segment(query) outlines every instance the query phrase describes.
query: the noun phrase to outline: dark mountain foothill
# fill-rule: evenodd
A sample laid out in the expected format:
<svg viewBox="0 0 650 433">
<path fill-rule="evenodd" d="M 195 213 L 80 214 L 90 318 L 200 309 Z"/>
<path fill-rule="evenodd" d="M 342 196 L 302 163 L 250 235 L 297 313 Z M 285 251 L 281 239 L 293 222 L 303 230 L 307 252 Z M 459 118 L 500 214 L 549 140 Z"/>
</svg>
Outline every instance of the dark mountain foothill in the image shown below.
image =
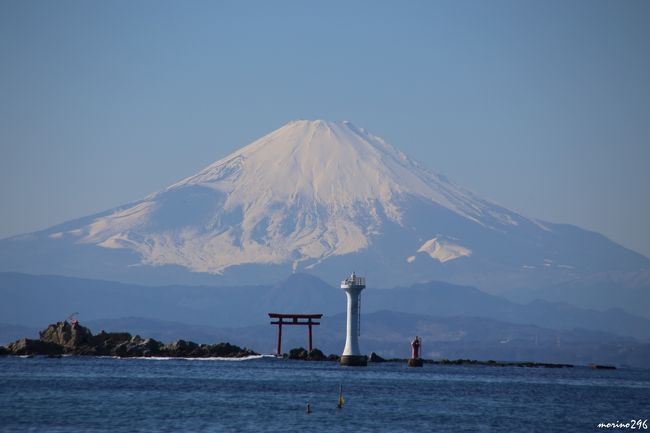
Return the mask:
<svg viewBox="0 0 650 433">
<path fill-rule="evenodd" d="M 0 355 L 40 355 L 53 356 L 60 355 L 136 357 L 164 357 L 197 358 L 220 357 L 237 358 L 258 355 L 251 350 L 227 343 L 211 344 L 199 344 L 189 341 L 180 340 L 169 344 L 165 344 L 152 338 L 144 339 L 138 335 L 133 336 L 129 333 L 123 332 L 114 332 L 108 333 L 103 331 L 96 335 L 92 334 L 90 330 L 76 322 L 70 323 L 66 321 L 49 325 L 46 329 L 40 332 L 40 339 L 36 340 L 23 338 L 11 344 L 6 348 L 0 346 Z"/>
</svg>

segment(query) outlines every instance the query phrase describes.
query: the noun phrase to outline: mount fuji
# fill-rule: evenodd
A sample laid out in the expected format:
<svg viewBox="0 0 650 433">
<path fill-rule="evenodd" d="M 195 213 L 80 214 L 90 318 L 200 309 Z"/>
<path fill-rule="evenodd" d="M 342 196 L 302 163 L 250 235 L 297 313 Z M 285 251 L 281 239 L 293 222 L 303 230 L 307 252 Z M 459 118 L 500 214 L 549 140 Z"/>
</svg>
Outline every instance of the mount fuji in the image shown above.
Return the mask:
<svg viewBox="0 0 650 433">
<path fill-rule="evenodd" d="M 182 180 L 139 201 L 30 234 L 0 240 L 0 271 L 53 274 L 151 284 L 257 284 L 280 279 L 293 272 L 306 272 L 334 282 L 353 270 L 367 275 L 374 286 L 400 286 L 434 279 L 477 286 L 494 293 L 515 289 L 537 289 L 590 278 L 596 275 L 637 275 L 650 268 L 650 260 L 597 234 L 574 226 L 541 221 L 522 215 L 484 198 L 417 163 L 379 137 L 348 122 L 295 120 Z"/>
</svg>

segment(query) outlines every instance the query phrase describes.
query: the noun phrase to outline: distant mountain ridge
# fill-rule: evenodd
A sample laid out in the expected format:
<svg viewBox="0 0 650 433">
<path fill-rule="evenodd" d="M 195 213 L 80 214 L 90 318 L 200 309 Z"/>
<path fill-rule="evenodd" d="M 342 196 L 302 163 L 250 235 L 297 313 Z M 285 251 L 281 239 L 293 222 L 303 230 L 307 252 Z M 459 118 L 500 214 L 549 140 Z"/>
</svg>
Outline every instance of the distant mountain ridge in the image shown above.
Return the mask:
<svg viewBox="0 0 650 433">
<path fill-rule="evenodd" d="M 646 318 L 650 317 L 650 271 L 628 273 L 624 272 L 610 272 L 600 273 L 587 278 L 571 280 L 535 290 L 512 290 L 507 293 L 508 298 L 521 302 L 529 302 L 535 299 L 544 299 L 553 302 L 565 302 L 592 309 L 608 309 L 616 306 L 629 312 Z"/>
<path fill-rule="evenodd" d="M 345 297 L 341 290 L 307 274 L 295 274 L 275 285 L 234 287 L 178 286 L 151 287 L 65 277 L 39 276 L 0 272 L 0 315 L 6 323 L 38 328 L 47 323 L 63 320 L 73 311 L 79 311 L 84 321 L 123 317 L 137 317 L 177 322 L 208 327 L 237 327 L 268 323 L 267 312 L 291 312 L 337 314 L 345 311 Z M 457 316 L 484 318 L 525 325 L 535 325 L 558 330 L 585 329 L 633 337 L 643 340 L 650 340 L 650 320 L 618 310 L 597 311 L 580 308 L 567 304 L 536 301 L 526 304 L 518 304 L 498 296 L 488 294 L 475 288 L 439 282 L 431 282 L 397 289 L 366 289 L 362 296 L 362 310 L 364 314 L 385 310 L 401 313 L 446 317 Z"/>
<path fill-rule="evenodd" d="M 568 225 L 548 223 L 521 215 L 482 197 L 419 164 L 376 135 L 347 122 L 296 120 L 215 162 L 199 172 L 141 200 L 34 233 L 0 240 L 0 270 L 108 279 L 149 285 L 172 284 L 242 285 L 267 284 L 293 272 L 304 272 L 323 278 L 346 275 L 353 268 L 387 287 L 437 280 L 475 286 L 496 294 L 513 289 L 534 290 L 574 281 L 591 281 L 602 272 L 619 272 L 632 278 L 650 268 L 650 259 L 625 248 L 596 233 Z M 606 293 L 613 306 L 628 307 L 616 303 L 615 288 Z"/>
</svg>

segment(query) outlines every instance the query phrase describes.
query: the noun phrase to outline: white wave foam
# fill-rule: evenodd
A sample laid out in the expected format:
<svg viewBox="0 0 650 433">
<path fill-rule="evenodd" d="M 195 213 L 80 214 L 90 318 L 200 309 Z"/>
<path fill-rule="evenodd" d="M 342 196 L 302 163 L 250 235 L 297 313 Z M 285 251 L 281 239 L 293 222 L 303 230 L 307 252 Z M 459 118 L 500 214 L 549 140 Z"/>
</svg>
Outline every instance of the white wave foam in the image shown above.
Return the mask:
<svg viewBox="0 0 650 433">
<path fill-rule="evenodd" d="M 129 360 L 131 359 L 146 360 L 180 360 L 203 361 L 244 361 L 264 358 L 273 357 L 275 356 L 271 355 L 251 355 L 253 356 L 241 357 L 237 358 L 233 357 L 127 357 L 123 358 L 115 357 L 114 358 Z"/>
</svg>

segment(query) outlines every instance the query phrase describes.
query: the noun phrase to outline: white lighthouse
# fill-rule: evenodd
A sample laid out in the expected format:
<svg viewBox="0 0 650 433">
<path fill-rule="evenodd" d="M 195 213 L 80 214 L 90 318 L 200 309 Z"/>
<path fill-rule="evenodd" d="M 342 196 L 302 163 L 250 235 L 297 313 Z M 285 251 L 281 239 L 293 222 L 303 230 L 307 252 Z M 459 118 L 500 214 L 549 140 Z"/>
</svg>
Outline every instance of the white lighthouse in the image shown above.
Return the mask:
<svg viewBox="0 0 650 433">
<path fill-rule="evenodd" d="M 367 366 L 367 357 L 361 354 L 358 343 L 359 327 L 359 298 L 362 290 L 365 289 L 365 278 L 359 277 L 352 273 L 352 275 L 341 282 L 341 288 L 347 293 L 347 314 L 346 341 L 344 350 L 340 360 L 340 365 L 355 366 Z"/>
</svg>

